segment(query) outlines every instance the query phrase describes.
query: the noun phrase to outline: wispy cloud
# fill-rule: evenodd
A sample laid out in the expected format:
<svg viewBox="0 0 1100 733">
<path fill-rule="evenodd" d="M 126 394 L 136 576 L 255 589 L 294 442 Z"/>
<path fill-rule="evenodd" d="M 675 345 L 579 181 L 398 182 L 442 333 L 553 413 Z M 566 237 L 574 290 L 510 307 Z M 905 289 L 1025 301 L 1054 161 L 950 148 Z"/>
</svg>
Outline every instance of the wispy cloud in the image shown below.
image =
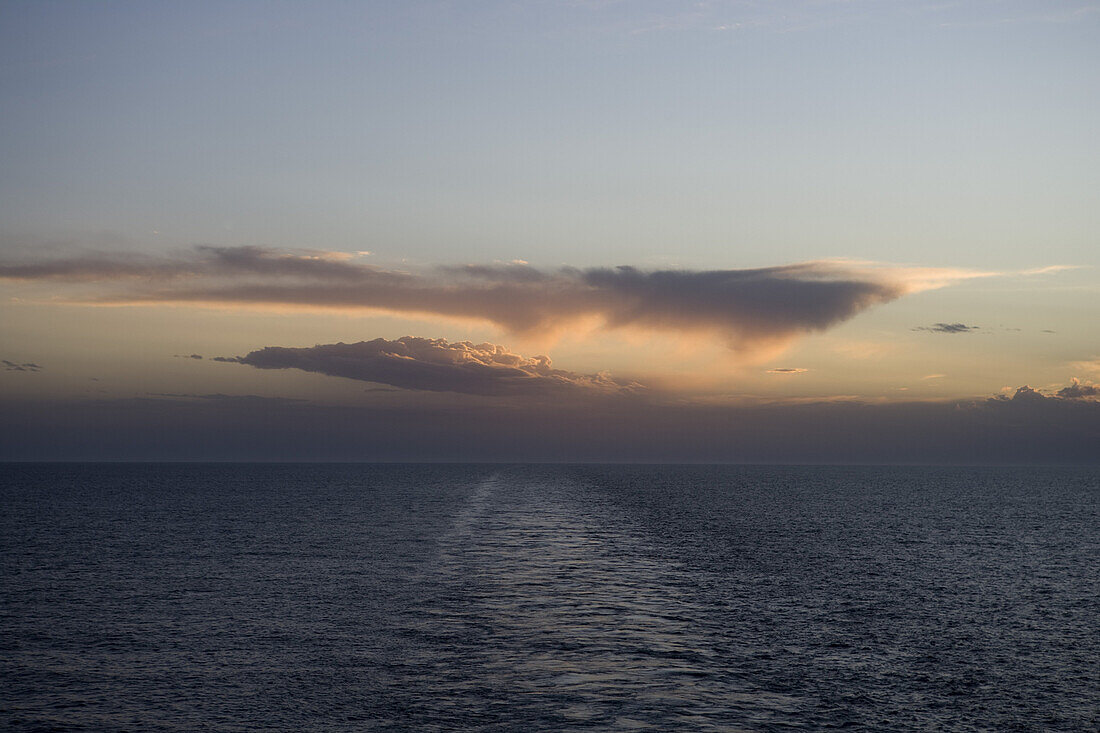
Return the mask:
<svg viewBox="0 0 1100 733">
<path fill-rule="evenodd" d="M 1020 271 L 1019 274 L 1027 276 L 1048 274 L 1077 269 L 1081 269 L 1085 266 L 1075 265 L 1049 265 Z"/>
<path fill-rule="evenodd" d="M 1088 360 L 1071 361 L 1069 365 L 1072 369 L 1083 372 L 1100 374 L 1100 357 L 1096 357 Z"/>
<path fill-rule="evenodd" d="M 973 326 L 960 323 L 936 323 L 931 326 L 924 326 L 914 327 L 912 331 L 924 331 L 938 333 L 954 334 L 963 333 L 969 333 L 980 329 L 980 326 Z"/>
<path fill-rule="evenodd" d="M 612 379 L 607 373 L 586 375 L 555 368 L 547 356 L 524 357 L 496 344 L 463 342 L 450 343 L 444 339 L 427 339 L 408 336 L 393 341 L 381 339 L 350 344 L 340 343 L 301 348 L 269 347 L 254 351 L 243 357 L 216 359 L 220 361 L 234 361 L 262 369 L 294 369 L 389 385 L 406 389 L 494 396 L 559 396 L 567 394 L 613 394 L 636 393 L 644 389 L 640 384 Z"/>
<path fill-rule="evenodd" d="M 3 366 L 5 371 L 36 372 L 42 371 L 44 369 L 42 366 L 35 363 L 27 362 L 19 363 L 3 359 L 0 363 Z"/>
<path fill-rule="evenodd" d="M 766 370 L 766 373 L 773 374 L 798 374 L 807 372 L 809 370 L 805 368 L 773 368 Z"/>
</svg>

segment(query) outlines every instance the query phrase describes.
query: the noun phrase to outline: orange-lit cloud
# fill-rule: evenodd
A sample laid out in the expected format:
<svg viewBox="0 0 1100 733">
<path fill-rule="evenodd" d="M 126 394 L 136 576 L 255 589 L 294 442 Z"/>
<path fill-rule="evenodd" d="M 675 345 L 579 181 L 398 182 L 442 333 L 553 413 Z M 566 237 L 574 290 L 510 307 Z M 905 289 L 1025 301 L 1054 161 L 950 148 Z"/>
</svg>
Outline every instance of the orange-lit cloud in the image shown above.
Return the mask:
<svg viewBox="0 0 1100 733">
<path fill-rule="evenodd" d="M 1065 399 L 1076 399 L 1095 398 L 1100 397 L 1100 387 L 1091 383 L 1082 383 L 1078 378 L 1071 378 L 1071 384 L 1057 391 L 1056 396 Z"/>
<path fill-rule="evenodd" d="M 175 257 L 84 255 L 52 260 L 0 263 L 0 279 L 81 284 L 86 291 L 72 298 L 91 303 L 122 304 L 177 303 L 259 305 L 267 307 L 358 309 L 487 321 L 513 333 L 536 337 L 591 322 L 600 328 L 717 335 L 741 352 L 777 354 L 799 335 L 825 330 L 870 308 L 914 292 L 988 274 L 941 268 L 898 267 L 843 260 L 816 261 L 756 269 L 696 271 L 678 270 L 645 271 L 633 267 L 539 270 L 521 262 L 440 268 L 417 273 L 372 266 L 342 253 L 203 246 Z"/>
<path fill-rule="evenodd" d="M 570 394 L 607 394 L 635 393 L 644 389 L 640 384 L 615 380 L 605 373 L 585 375 L 554 368 L 547 356 L 523 357 L 497 344 L 462 342 L 450 343 L 444 339 L 427 339 L 408 336 L 394 340 L 379 339 L 351 344 L 340 343 L 301 348 L 266 347 L 234 359 L 219 357 L 217 361 L 234 361 L 262 369 L 294 369 L 418 390 L 497 396 L 562 396 Z"/>
</svg>

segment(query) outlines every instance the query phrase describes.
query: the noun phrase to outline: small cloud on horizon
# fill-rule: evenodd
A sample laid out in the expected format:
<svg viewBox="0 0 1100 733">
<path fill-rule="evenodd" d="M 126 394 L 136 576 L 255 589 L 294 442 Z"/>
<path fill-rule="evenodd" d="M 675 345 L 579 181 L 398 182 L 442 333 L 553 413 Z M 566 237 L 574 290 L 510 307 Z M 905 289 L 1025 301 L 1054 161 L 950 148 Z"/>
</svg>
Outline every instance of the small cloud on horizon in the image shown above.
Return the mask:
<svg viewBox="0 0 1100 733">
<path fill-rule="evenodd" d="M 297 348 L 265 347 L 241 357 L 216 357 L 216 361 L 234 362 L 262 369 L 295 369 L 338 377 L 389 385 L 403 389 L 470 394 L 486 396 L 538 396 L 638 394 L 645 389 L 641 384 L 614 379 L 605 372 L 587 375 L 554 368 L 548 356 L 523 357 L 499 345 L 488 343 L 456 342 L 407 336 L 392 341 L 380 338 L 352 344 L 340 343 Z"/>
<path fill-rule="evenodd" d="M 980 329 L 982 327 L 967 325 L 959 322 L 951 323 L 938 322 L 930 326 L 921 326 L 912 328 L 913 331 L 920 331 L 951 334 L 962 333 L 969 333 Z"/>
<path fill-rule="evenodd" d="M 1071 384 L 1061 389 L 1055 393 L 1057 397 L 1069 399 L 1080 399 L 1090 397 L 1096 397 L 1100 396 L 1100 387 L 1091 383 L 1082 383 L 1077 377 L 1071 378 Z"/>
<path fill-rule="evenodd" d="M 991 398 L 990 402 L 1027 402 L 1050 401 L 1074 401 L 1093 402 L 1092 398 L 1100 398 L 1100 386 L 1087 382 L 1082 382 L 1074 376 L 1069 385 L 1062 388 L 1051 394 L 1042 389 L 1038 389 L 1025 385 L 1016 388 L 1014 392 L 1008 387 L 1002 389 L 1002 393 Z"/>
</svg>

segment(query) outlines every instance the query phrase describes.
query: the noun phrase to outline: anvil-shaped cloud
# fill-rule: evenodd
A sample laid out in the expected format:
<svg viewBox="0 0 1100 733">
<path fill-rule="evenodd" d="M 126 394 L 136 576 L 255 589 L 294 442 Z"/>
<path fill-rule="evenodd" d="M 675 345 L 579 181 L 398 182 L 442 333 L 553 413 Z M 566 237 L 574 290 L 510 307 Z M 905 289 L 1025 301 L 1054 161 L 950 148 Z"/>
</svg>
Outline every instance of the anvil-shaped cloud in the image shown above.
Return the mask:
<svg viewBox="0 0 1100 733">
<path fill-rule="evenodd" d="M 172 259 L 98 254 L 44 261 L 0 264 L 0 279 L 83 283 L 93 288 L 82 296 L 86 301 L 104 303 L 201 303 L 275 305 L 287 307 L 367 309 L 489 321 L 513 333 L 544 334 L 593 319 L 603 327 L 721 334 L 735 349 L 784 344 L 797 335 L 827 329 L 875 305 L 885 303 L 909 293 L 988 273 L 928 268 L 893 268 L 848 261 L 819 261 L 751 269 L 695 271 L 681 270 L 645 271 L 631 267 L 541 270 L 525 265 L 468 265 L 415 273 L 366 265 L 343 253 L 280 251 L 255 247 L 202 247 Z"/>
<path fill-rule="evenodd" d="M 584 375 L 553 368 L 547 356 L 523 357 L 495 344 L 463 342 L 450 343 L 443 339 L 430 339 L 409 336 L 391 341 L 382 338 L 352 344 L 338 343 L 302 348 L 266 347 L 232 360 L 263 369 L 296 369 L 410 389 L 495 396 L 563 396 L 569 394 L 612 394 L 634 392 L 643 389 L 641 385 L 614 380 L 606 374 Z"/>
</svg>

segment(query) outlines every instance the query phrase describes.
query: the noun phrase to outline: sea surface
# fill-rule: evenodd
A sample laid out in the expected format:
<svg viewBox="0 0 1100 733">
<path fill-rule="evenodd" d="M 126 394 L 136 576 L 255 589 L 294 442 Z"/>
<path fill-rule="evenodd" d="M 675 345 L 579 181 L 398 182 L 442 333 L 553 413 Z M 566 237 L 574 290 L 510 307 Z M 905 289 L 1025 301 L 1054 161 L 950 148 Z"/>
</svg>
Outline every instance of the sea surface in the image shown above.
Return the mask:
<svg viewBox="0 0 1100 733">
<path fill-rule="evenodd" d="M 1074 468 L 1005 468 L 633 466 L 7 464 L 0 467 L 0 729 L 13 731 L 280 730 L 284 731 L 865 730 L 1094 731 L 1100 729 L 1100 471 Z"/>
</svg>

